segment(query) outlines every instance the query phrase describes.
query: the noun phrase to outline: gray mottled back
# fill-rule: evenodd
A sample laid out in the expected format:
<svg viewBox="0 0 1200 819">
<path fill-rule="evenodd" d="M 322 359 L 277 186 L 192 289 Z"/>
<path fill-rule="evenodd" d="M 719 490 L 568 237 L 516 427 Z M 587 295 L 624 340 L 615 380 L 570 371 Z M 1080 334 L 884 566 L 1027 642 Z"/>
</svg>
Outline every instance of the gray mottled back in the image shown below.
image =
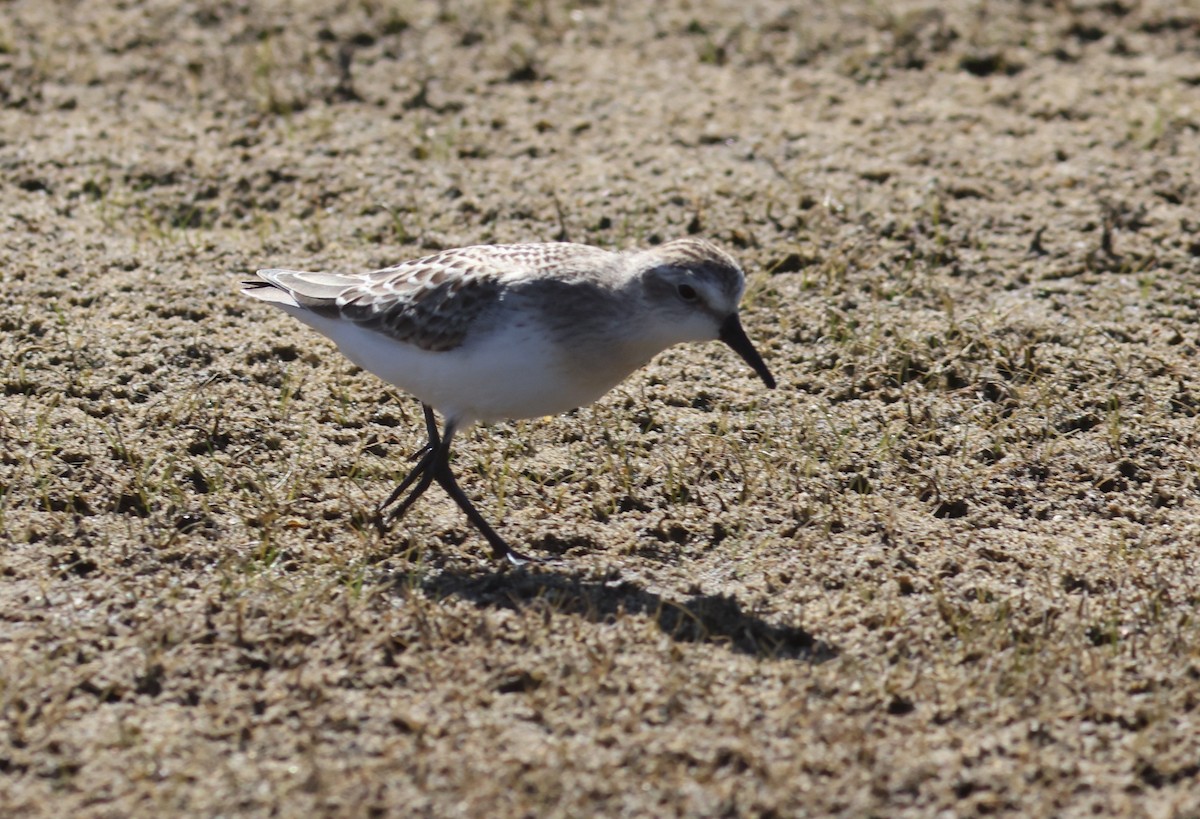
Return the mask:
<svg viewBox="0 0 1200 819">
<path fill-rule="evenodd" d="M 706 287 L 713 309 L 736 309 L 745 279 L 734 259 L 711 243 L 700 239 L 681 239 L 646 250 L 616 253 L 585 245 L 561 243 L 471 246 L 449 250 L 359 275 L 281 270 L 258 271 L 264 287 L 272 285 L 290 296 L 297 305 L 321 315 L 342 318 L 428 351 L 449 351 L 462 346 L 472 331 L 481 331 L 489 325 L 489 312 L 498 316 L 501 305 L 524 305 L 506 320 L 525 321 L 536 318 L 556 339 L 606 339 L 608 343 L 631 327 L 640 329 L 666 306 L 687 311 L 695 308 L 677 303 L 674 293 L 681 276 Z M 635 282 L 643 289 L 638 298 L 623 290 Z"/>
<path fill-rule="evenodd" d="M 336 315 L 428 351 L 447 351 L 460 346 L 483 313 L 498 304 L 504 293 L 530 280 L 550 275 L 557 279 L 586 278 L 617 263 L 619 255 L 597 248 L 565 242 L 511 245 L 482 245 L 453 249 L 364 274 L 354 275 L 284 271 L 261 271 L 259 275 L 291 294 L 299 304 L 320 314 Z"/>
</svg>

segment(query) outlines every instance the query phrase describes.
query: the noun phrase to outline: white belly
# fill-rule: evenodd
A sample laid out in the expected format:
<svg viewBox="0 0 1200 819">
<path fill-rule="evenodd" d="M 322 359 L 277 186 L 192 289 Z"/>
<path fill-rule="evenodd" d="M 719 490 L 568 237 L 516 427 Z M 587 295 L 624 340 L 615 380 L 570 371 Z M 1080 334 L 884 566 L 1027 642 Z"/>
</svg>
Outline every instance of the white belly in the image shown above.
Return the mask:
<svg viewBox="0 0 1200 819">
<path fill-rule="evenodd" d="M 430 405 L 462 427 L 477 421 L 532 418 L 561 413 L 595 401 L 644 361 L 630 361 L 628 365 L 587 372 L 571 365 L 558 347 L 535 327 L 505 328 L 450 351 L 432 352 L 398 342 L 384 334 L 344 321 L 321 317 L 303 308 L 282 308 L 333 340 L 349 360 Z"/>
</svg>

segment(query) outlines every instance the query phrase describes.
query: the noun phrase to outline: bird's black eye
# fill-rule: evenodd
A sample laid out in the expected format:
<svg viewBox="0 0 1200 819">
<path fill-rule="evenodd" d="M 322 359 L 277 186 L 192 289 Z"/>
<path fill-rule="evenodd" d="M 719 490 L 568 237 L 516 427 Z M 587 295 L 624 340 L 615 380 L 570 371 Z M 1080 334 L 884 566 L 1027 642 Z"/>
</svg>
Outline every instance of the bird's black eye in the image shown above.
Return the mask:
<svg viewBox="0 0 1200 819">
<path fill-rule="evenodd" d="M 677 293 L 681 299 L 688 302 L 695 301 L 698 297 L 697 291 L 691 286 L 687 284 L 680 284 L 677 288 Z"/>
</svg>

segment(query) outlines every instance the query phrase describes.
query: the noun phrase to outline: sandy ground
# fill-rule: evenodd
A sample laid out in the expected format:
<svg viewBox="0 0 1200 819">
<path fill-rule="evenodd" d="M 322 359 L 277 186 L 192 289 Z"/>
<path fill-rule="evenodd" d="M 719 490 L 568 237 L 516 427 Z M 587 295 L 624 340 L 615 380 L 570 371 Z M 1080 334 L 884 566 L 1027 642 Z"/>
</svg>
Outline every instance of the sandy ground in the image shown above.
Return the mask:
<svg viewBox="0 0 1200 819">
<path fill-rule="evenodd" d="M 357 3 L 13 3 L 0 9 L 0 759 L 0 811 L 9 816 L 316 815 L 1096 815 L 1200 815 L 1200 496 L 1197 353 L 1200 342 L 1200 8 L 1152 0 L 956 3 L 612 2 L 363 0 Z M 467 243 L 566 239 L 622 249 L 684 235 L 705 235 L 737 255 L 751 276 L 743 320 L 782 383 L 770 393 L 720 344 L 671 349 L 596 405 L 556 418 L 477 429 L 458 444 L 455 465 L 468 492 L 516 545 L 563 559 L 528 571 L 503 571 L 451 501 L 432 491 L 387 538 L 368 523 L 423 435 L 419 410 L 285 315 L 236 295 L 238 278 L 263 265 L 356 271 Z"/>
</svg>

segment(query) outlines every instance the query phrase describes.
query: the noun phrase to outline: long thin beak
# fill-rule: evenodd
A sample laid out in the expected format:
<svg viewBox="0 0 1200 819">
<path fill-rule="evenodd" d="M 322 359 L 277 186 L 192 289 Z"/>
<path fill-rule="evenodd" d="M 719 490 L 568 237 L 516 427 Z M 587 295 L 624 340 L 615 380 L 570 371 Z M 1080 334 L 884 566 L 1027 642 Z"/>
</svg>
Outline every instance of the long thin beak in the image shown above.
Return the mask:
<svg viewBox="0 0 1200 819">
<path fill-rule="evenodd" d="M 764 361 L 745 333 L 737 314 L 733 313 L 720 326 L 719 339 L 733 349 L 759 375 L 769 389 L 776 388 L 776 382 Z"/>
</svg>

